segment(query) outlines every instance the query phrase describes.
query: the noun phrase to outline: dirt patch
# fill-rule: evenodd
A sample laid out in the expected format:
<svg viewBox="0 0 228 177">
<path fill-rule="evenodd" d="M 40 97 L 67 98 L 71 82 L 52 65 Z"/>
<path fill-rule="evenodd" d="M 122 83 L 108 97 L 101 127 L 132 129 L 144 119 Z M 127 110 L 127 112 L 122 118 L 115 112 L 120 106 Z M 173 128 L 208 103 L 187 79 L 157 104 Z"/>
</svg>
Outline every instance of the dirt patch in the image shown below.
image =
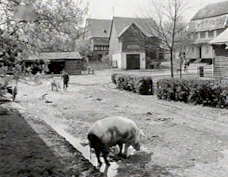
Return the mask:
<svg viewBox="0 0 228 177">
<path fill-rule="evenodd" d="M 125 160 L 123 159 L 117 160 L 118 168 L 117 176 L 123 177 L 128 176 L 168 176 L 172 176 L 191 177 L 195 176 L 202 177 L 227 177 L 228 172 L 227 163 L 228 153 L 224 155 L 222 152 L 228 150 L 228 118 L 228 110 L 190 105 L 178 102 L 169 102 L 162 100 L 158 100 L 156 96 L 143 96 L 117 89 L 110 83 L 111 79 L 110 71 L 97 71 L 95 75 L 72 76 L 69 87 L 67 91 L 52 92 L 48 80 L 43 80 L 41 85 L 29 85 L 19 82 L 19 93 L 17 98 L 21 102 L 13 105 L 20 107 L 22 111 L 36 119 L 40 118 L 53 128 L 58 126 L 75 138 L 84 139 L 89 128 L 95 121 L 111 115 L 122 116 L 127 117 L 135 121 L 138 126 L 143 130 L 146 136 L 146 140 L 142 143 L 148 153 L 152 153 L 151 158 L 147 155 L 143 154 L 138 154 Z M 55 139 L 55 135 L 50 132 L 41 139 L 46 139 L 50 136 L 51 141 L 46 141 L 46 145 L 49 142 L 49 147 L 57 152 L 61 159 L 66 159 L 63 164 L 68 164 L 71 169 L 74 163 L 69 163 L 67 159 L 73 159 L 65 155 L 61 156 L 63 151 Z M 40 99 L 44 93 L 48 94 L 44 100 Z M 53 101 L 51 103 L 45 103 L 45 100 Z M 37 129 L 39 124 L 32 128 Z M 38 130 L 42 133 L 42 128 Z M 112 165 L 108 171 L 114 167 Z M 155 73 L 148 72 L 150 75 Z"/>
<path fill-rule="evenodd" d="M 42 121 L 30 119 L 29 123 L 15 110 L 10 109 L 8 110 L 0 107 L 1 112 L 7 113 L 5 114 L 1 114 L 0 119 L 1 122 L 0 127 L 0 175 L 2 177 L 55 177 L 90 176 L 98 177 L 102 174 L 92 166 L 88 161 L 84 159 L 82 155 L 63 138 L 61 137 L 54 131 Z M 56 151 L 55 152 L 56 148 L 61 149 L 62 153 L 61 157 Z M 41 129 L 39 130 L 41 131 L 37 133 L 31 125 L 32 121 L 37 130 Z M 47 145 L 47 144 L 56 146 L 54 148 Z M 42 139 L 45 138 L 45 141 Z"/>
</svg>

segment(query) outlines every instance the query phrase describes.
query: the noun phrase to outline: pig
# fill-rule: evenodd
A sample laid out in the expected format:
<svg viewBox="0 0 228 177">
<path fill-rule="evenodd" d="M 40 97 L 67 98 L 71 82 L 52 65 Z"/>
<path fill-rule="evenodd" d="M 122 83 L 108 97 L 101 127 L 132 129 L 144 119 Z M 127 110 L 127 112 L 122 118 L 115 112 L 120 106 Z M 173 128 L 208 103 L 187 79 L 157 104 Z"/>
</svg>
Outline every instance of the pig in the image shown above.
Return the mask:
<svg viewBox="0 0 228 177">
<path fill-rule="evenodd" d="M 141 150 L 140 149 L 140 142 L 142 138 L 144 135 L 143 131 L 138 128 L 135 122 L 127 118 L 122 117 L 118 116 L 113 116 L 115 117 L 110 117 L 106 118 L 96 121 L 90 129 L 89 129 L 87 138 L 88 138 L 89 143 L 90 147 L 94 149 L 99 166 L 103 165 L 100 159 L 100 157 L 101 153 L 107 166 L 111 165 L 107 159 L 109 153 L 109 149 L 110 147 L 118 145 L 120 150 L 118 155 L 122 156 L 123 157 L 127 157 L 127 153 L 129 146 L 131 146 L 137 151 Z M 125 143 L 124 154 L 122 154 L 123 143 L 124 145 Z"/>
</svg>

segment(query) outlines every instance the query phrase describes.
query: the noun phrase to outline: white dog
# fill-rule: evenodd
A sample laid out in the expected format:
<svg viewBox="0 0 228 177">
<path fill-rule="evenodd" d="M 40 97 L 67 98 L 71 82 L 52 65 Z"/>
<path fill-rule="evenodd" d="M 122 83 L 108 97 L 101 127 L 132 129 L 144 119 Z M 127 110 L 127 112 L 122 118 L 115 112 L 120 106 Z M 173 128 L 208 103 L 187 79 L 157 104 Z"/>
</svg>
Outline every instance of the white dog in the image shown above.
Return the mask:
<svg viewBox="0 0 228 177">
<path fill-rule="evenodd" d="M 51 89 L 53 92 L 55 88 L 55 91 L 59 91 L 57 90 L 61 89 L 60 83 L 59 82 L 56 78 L 52 78 L 51 83 Z"/>
</svg>

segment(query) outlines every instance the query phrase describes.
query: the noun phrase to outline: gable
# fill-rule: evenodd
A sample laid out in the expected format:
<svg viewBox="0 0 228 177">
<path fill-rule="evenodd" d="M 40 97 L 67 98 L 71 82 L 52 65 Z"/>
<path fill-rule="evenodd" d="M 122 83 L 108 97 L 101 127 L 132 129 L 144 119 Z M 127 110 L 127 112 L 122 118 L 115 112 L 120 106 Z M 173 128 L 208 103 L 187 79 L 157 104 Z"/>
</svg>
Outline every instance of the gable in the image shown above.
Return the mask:
<svg viewBox="0 0 228 177">
<path fill-rule="evenodd" d="M 120 35 L 122 31 L 132 24 L 136 24 L 141 31 L 147 36 L 154 36 L 155 33 L 153 31 L 151 26 L 152 26 L 154 22 L 152 18 L 132 18 L 118 17 L 114 17 L 113 20 L 113 24 L 115 24 L 115 28 L 118 35 Z"/>
<path fill-rule="evenodd" d="M 132 24 L 123 29 L 123 30 L 124 31 L 120 32 L 119 36 L 120 40 L 122 38 L 128 37 L 129 38 L 138 38 L 136 39 L 142 38 L 144 39 L 146 35 L 143 33 L 141 29 L 139 29 L 139 28 L 136 24 L 132 23 Z"/>
</svg>

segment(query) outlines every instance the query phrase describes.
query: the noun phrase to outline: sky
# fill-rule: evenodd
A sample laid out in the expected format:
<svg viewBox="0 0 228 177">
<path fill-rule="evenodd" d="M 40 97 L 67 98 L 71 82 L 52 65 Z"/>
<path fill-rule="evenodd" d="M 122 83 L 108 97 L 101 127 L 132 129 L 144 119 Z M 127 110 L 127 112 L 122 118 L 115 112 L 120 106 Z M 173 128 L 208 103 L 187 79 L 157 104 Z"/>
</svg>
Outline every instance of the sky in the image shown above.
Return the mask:
<svg viewBox="0 0 228 177">
<path fill-rule="evenodd" d="M 89 13 L 88 17 L 91 18 L 107 19 L 111 19 L 113 16 L 130 17 L 136 17 L 140 16 L 141 13 L 145 7 L 147 8 L 150 3 L 148 2 L 151 0 L 82 0 L 89 2 Z M 188 0 L 189 2 L 190 7 L 186 13 L 185 16 L 187 20 L 190 20 L 198 10 L 211 3 L 214 3 L 223 1 L 225 0 Z"/>
</svg>

